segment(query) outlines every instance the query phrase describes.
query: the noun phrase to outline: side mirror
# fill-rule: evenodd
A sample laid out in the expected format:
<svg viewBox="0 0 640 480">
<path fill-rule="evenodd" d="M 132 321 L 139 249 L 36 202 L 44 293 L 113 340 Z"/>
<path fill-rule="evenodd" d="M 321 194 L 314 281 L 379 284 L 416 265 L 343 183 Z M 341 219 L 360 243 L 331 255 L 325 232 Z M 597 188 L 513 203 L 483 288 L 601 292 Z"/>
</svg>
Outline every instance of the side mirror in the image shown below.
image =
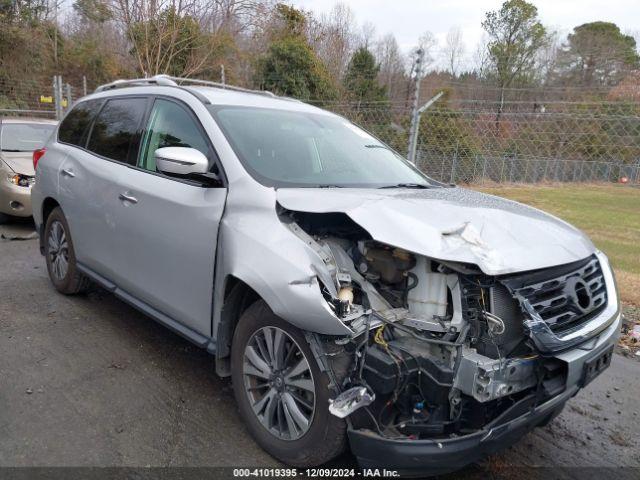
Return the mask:
<svg viewBox="0 0 640 480">
<path fill-rule="evenodd" d="M 157 169 L 163 173 L 180 175 L 201 174 L 206 174 L 210 166 L 207 157 L 201 152 L 193 148 L 181 147 L 164 147 L 156 150 L 154 154 Z"/>
</svg>

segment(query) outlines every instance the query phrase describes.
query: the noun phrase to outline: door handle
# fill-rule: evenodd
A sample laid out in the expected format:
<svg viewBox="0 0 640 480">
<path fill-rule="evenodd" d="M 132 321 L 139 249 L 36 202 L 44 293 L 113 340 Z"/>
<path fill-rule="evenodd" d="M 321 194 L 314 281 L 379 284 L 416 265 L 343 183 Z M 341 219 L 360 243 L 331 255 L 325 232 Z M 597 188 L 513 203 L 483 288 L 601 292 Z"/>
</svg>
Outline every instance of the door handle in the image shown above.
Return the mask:
<svg viewBox="0 0 640 480">
<path fill-rule="evenodd" d="M 134 197 L 130 195 L 124 194 L 126 193 L 122 193 L 118 195 L 120 200 L 134 204 L 137 204 L 138 202 L 137 198 Z"/>
<path fill-rule="evenodd" d="M 72 170 L 66 169 L 62 169 L 61 172 L 62 175 L 65 176 L 72 178 L 76 177 L 75 176 L 75 174 Z"/>
</svg>

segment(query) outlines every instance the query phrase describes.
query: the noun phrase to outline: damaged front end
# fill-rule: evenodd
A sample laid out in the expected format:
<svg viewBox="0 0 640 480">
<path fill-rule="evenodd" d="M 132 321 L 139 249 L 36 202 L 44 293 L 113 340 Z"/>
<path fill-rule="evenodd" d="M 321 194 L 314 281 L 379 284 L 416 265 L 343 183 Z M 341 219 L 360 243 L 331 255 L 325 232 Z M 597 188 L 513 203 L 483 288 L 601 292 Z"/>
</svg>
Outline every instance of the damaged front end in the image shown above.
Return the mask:
<svg viewBox="0 0 640 480">
<path fill-rule="evenodd" d="M 437 260 L 378 242 L 344 213 L 306 213 L 280 209 L 280 218 L 285 225 L 320 256 L 326 268 L 316 271 L 323 295 L 334 314 L 354 333 L 349 338 L 308 334 L 321 365 L 330 377 L 335 395 L 329 408 L 332 414 L 348 420 L 351 445 L 362 466 L 385 466 L 400 469 L 442 471 L 453 469 L 510 444 L 531 428 L 549 421 L 585 382 L 582 372 L 577 380 L 575 368 L 582 370 L 587 358 L 598 354 L 597 374 L 610 362 L 609 341 L 601 333 L 617 328 L 611 324 L 619 317 L 614 282 L 605 256 L 597 254 L 572 264 L 516 274 L 493 276 L 484 274 L 476 265 Z M 593 342 L 579 358 L 562 353 L 593 338 Z"/>
</svg>

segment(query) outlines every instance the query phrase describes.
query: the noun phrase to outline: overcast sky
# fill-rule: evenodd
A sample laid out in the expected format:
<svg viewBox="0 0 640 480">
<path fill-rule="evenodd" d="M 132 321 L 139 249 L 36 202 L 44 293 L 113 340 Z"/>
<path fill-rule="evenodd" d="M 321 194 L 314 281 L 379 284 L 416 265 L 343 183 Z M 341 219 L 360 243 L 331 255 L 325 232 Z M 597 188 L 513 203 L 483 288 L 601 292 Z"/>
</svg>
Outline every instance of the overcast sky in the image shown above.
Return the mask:
<svg viewBox="0 0 640 480">
<path fill-rule="evenodd" d="M 344 0 L 340 2 L 348 5 L 354 13 L 359 25 L 369 22 L 376 26 L 376 34 L 381 35 L 391 32 L 395 35 L 402 49 L 406 52 L 416 45 L 419 37 L 424 31 L 431 31 L 442 44 L 448 30 L 454 26 L 461 28 L 466 46 L 467 53 L 471 55 L 482 36 L 481 24 L 486 11 L 499 8 L 504 0 Z M 532 0 L 538 8 L 539 15 L 545 25 L 563 34 L 568 33 L 574 26 L 597 20 L 614 22 L 626 33 L 640 33 L 640 0 Z M 317 12 L 327 12 L 336 4 L 336 0 L 291 0 L 292 4 Z"/>
</svg>

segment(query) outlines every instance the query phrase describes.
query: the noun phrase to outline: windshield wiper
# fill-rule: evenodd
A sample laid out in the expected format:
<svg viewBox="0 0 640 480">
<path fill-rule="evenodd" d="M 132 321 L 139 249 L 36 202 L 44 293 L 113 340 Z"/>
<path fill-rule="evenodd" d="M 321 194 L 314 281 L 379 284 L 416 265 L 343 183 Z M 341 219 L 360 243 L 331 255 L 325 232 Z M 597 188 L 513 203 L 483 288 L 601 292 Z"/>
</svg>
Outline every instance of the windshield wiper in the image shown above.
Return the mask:
<svg viewBox="0 0 640 480">
<path fill-rule="evenodd" d="M 13 152 L 11 153 L 20 152 L 29 152 L 28 150 L 24 151 L 26 150 L 7 149 L 1 149 L 0 151 L 7 152 Z"/>
<path fill-rule="evenodd" d="M 366 143 L 365 148 L 373 149 L 377 149 L 378 148 L 383 149 L 390 150 L 389 148 L 383 145 L 375 144 L 367 144 Z"/>
<path fill-rule="evenodd" d="M 397 183 L 399 184 L 387 185 L 379 187 L 377 188 L 382 189 L 403 188 L 424 189 L 428 189 L 432 187 L 430 185 L 415 183 Z"/>
</svg>

